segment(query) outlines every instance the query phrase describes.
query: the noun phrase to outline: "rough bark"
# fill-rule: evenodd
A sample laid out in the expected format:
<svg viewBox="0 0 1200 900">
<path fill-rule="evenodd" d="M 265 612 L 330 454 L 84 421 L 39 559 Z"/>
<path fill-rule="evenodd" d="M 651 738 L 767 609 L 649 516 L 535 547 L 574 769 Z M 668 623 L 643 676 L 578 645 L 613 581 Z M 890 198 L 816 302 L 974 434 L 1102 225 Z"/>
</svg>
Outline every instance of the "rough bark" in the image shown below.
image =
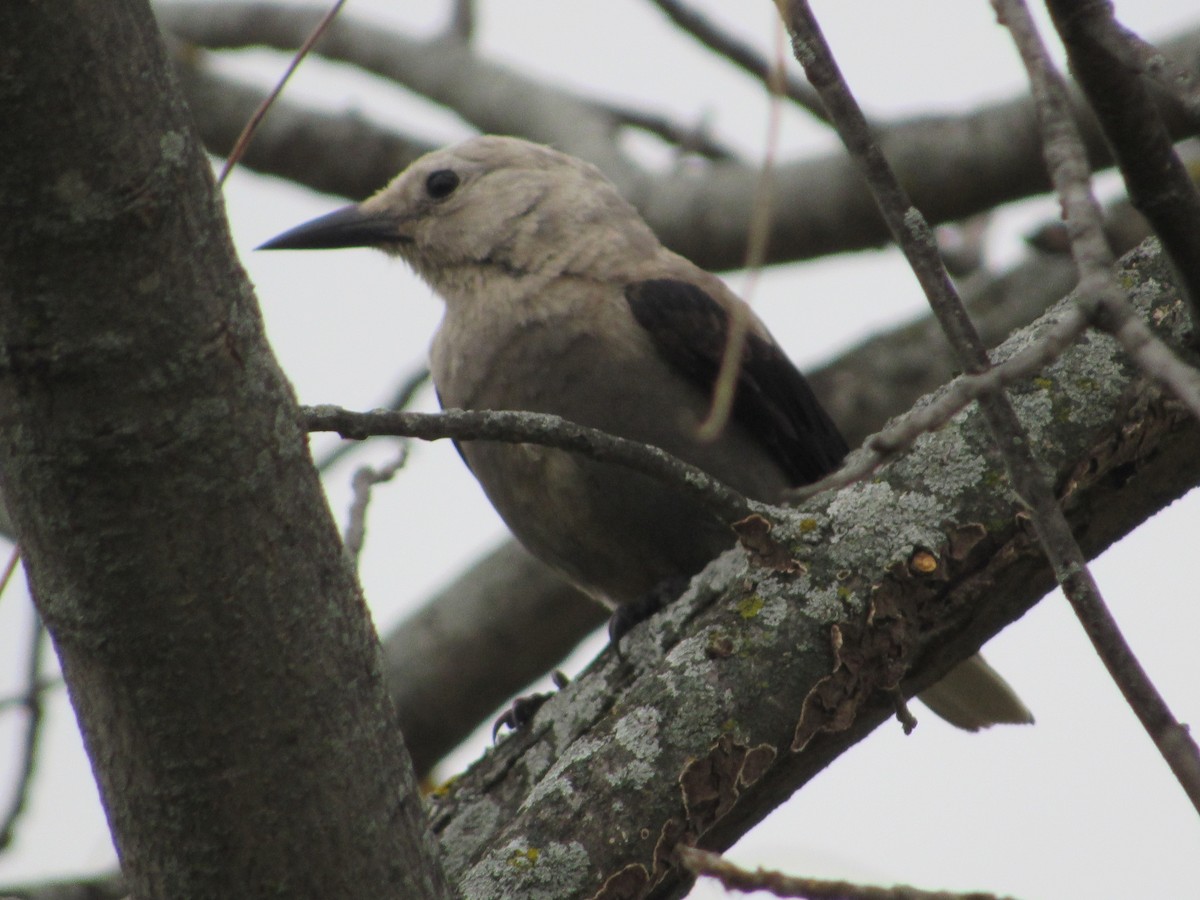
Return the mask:
<svg viewBox="0 0 1200 900">
<path fill-rule="evenodd" d="M 313 470 L 292 392 L 269 351 L 254 297 L 234 254 L 213 180 L 145 1 L 10 3 L 0 21 L 0 84 L 6 116 L 0 146 L 0 476 L 39 611 L 53 637 L 130 889 L 138 897 L 441 897 L 447 894 L 383 678 L 378 641 Z"/>
</svg>

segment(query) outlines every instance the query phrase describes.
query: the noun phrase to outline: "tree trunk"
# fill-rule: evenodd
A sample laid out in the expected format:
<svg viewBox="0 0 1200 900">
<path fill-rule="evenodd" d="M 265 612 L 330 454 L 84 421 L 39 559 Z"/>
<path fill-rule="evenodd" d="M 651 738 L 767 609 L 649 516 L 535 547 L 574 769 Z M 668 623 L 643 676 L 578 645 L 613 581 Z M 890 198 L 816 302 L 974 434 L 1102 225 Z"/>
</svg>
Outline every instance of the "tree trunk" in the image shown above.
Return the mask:
<svg viewBox="0 0 1200 900">
<path fill-rule="evenodd" d="M 226 233 L 221 199 L 171 73 L 149 7 L 139 0 L 104 3 L 19 0 L 0 17 L 0 85 L 6 117 L 0 139 L 0 472 L 33 592 L 58 652 L 130 889 L 139 898 L 281 897 L 447 897 L 390 700 L 384 691 L 380 648 L 312 467 L 292 392 L 265 343 L 259 311 Z"/>
</svg>

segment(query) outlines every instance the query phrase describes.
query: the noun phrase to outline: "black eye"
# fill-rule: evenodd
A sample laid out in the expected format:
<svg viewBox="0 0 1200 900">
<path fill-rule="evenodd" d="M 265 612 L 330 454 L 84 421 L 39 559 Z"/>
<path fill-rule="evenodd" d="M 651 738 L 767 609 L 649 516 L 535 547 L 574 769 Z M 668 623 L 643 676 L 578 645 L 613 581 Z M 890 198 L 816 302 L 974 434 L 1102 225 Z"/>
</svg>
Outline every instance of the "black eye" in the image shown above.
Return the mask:
<svg viewBox="0 0 1200 900">
<path fill-rule="evenodd" d="M 430 197 L 437 200 L 445 198 L 455 190 L 460 183 L 459 176 L 449 168 L 435 171 L 429 175 L 426 181 L 426 188 Z"/>
</svg>

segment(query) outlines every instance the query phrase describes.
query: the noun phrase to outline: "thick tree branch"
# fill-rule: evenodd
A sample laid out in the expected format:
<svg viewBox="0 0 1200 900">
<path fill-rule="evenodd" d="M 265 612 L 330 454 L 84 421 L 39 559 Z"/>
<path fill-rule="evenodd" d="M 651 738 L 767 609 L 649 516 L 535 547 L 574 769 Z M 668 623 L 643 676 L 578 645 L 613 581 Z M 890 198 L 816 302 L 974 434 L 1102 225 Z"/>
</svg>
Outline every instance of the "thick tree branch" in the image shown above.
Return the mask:
<svg viewBox="0 0 1200 900">
<path fill-rule="evenodd" d="M 600 607 L 514 543 L 509 541 L 432 597 L 418 611 L 392 628 L 384 643 L 389 686 L 400 711 L 400 719 L 418 770 L 422 773 L 474 729 L 507 698 L 556 665 L 602 618 Z M 922 395 L 933 391 L 952 377 L 956 362 L 936 323 L 929 317 L 867 340 L 832 363 L 808 374 L 812 386 L 853 447 L 883 427 L 888 418 L 907 410 Z M 968 294 L 968 307 L 988 345 L 995 345 L 1070 291 L 1076 277 L 1069 257 L 1039 253 L 1003 276 L 979 283 Z M 490 636 L 503 634 L 502 648 Z"/>
<path fill-rule="evenodd" d="M 1049 484 L 1040 471 L 1030 438 L 1005 392 L 983 393 L 978 400 L 1016 495 L 1027 508 L 1031 524 L 1063 590 L 1092 645 L 1194 805 L 1200 810 L 1200 750 L 1171 712 L 1125 640 L 1087 566 L 1087 561 Z M 966 370 L 973 374 L 986 372 L 991 365 L 988 353 L 942 263 L 926 221 L 899 184 L 839 70 L 807 0 L 777 0 L 792 37 L 795 53 L 823 100 L 843 141 L 863 172 L 894 237 L 921 284 L 932 309 Z M 1085 309 L 1094 303 L 1087 283 L 1080 288 L 1080 303 Z"/>
<path fill-rule="evenodd" d="M 455 112 L 482 132 L 523 135 L 578 155 L 584 147 L 590 150 L 589 158 L 625 182 L 642 177 L 616 148 L 613 120 L 603 106 L 480 57 L 469 44 L 455 38 L 441 37 L 422 42 L 345 14 L 332 23 L 315 50 L 316 55 L 349 64 L 402 85 Z M 185 41 L 214 50 L 264 46 L 290 52 L 300 45 L 320 18 L 321 11 L 284 4 L 249 2 L 181 2 L 162 3 L 156 9 L 163 27 Z M 376 184 L 380 187 L 395 174 L 393 170 Z"/>
<path fill-rule="evenodd" d="M 1171 137 L 1150 94 L 1151 84 L 1123 63 L 1129 49 L 1125 30 L 1116 23 L 1111 2 L 1094 0 L 1047 0 L 1047 6 L 1068 54 L 1072 72 L 1081 85 L 1115 155 L 1132 203 L 1149 219 L 1178 272 L 1181 283 L 1192 306 L 1193 319 L 1200 331 L 1200 193 L 1172 146 Z"/>
<path fill-rule="evenodd" d="M 0 21 L 8 88 L 0 156 L 0 467 L 7 506 L 21 543 L 32 593 L 57 651 L 131 892 L 137 897 L 448 896 L 420 799 L 383 684 L 378 642 L 310 460 L 294 397 L 267 346 L 258 310 L 227 233 L 220 201 L 146 2 L 74 2 L 9 6 Z"/>
<path fill-rule="evenodd" d="M 617 144 L 614 118 L 601 105 L 482 58 L 460 42 L 421 42 L 342 16 L 316 52 L 376 72 L 456 110 L 480 130 L 517 135 L 549 143 L 598 164 L 637 206 L 666 244 L 706 268 L 720 270 L 741 266 L 745 259 L 758 167 L 734 161 L 709 163 L 701 172 L 648 173 L 623 154 Z M 1050 184 L 1042 166 L 1034 105 L 1026 97 L 961 116 L 934 116 L 878 126 L 877 135 L 907 191 L 931 222 L 957 221 L 1000 204 L 1046 191 Z M 889 240 L 887 230 L 852 164 L 841 153 L 813 159 L 780 161 L 772 175 L 778 198 L 765 258 L 772 263 L 878 246 Z M 317 15 L 310 9 L 255 3 L 177 2 L 157 7 L 163 25 L 188 42 L 214 48 L 262 45 L 291 50 L 301 42 Z M 304 131 L 288 147 L 287 159 L 305 159 L 320 176 L 320 185 L 291 165 L 286 173 L 306 184 L 358 200 L 384 185 L 400 169 L 377 153 L 360 156 L 357 140 L 369 148 L 404 140 L 385 128 L 362 123 L 351 141 Z M 1094 166 L 1108 165 L 1108 149 L 1077 92 L 1072 102 Z M 1163 43 L 1164 53 L 1195 71 L 1200 57 L 1200 30 Z M 1175 138 L 1197 133 L 1200 124 L 1172 101 L 1163 106 L 1164 119 Z M 228 152 L 227 134 L 240 130 L 244 117 L 216 132 L 215 123 L 201 126 L 209 147 L 215 153 Z M 245 164 L 271 174 L 277 169 L 265 151 Z"/>
<path fill-rule="evenodd" d="M 1051 571 L 1011 497 L 989 485 L 1005 478 L 982 414 L 973 408 L 869 483 L 824 496 L 799 511 L 780 534 L 807 568 L 791 578 L 755 566 L 734 550 L 709 567 L 680 602 L 632 635 L 625 664 L 607 654 L 541 710 L 530 729 L 506 741 L 448 789 L 435 818 L 451 868 L 467 897 L 494 896 L 496 890 L 529 897 L 681 896 L 688 879 L 673 867 L 672 848 L 682 841 L 720 849 L 893 712 L 888 689 L 898 683 L 906 696 L 927 686 L 1031 605 L 1054 583 Z M 1184 409 L 1129 363 L 1115 340 L 1101 337 L 1073 347 L 1034 383 L 1018 391 L 1014 401 L 1087 553 L 1093 555 L 1200 480 L 1200 460 L 1194 451 L 1200 427 Z M 1133 286 L 1138 312 L 1178 351 L 1185 346 L 1188 322 L 1168 268 L 1152 245 L 1127 259 L 1121 277 Z M 1001 355 L 1036 338 L 1056 318 L 1055 313 L 1013 338 Z M 619 804 L 580 804 L 599 790 L 622 799 Z M 586 835 L 571 828 L 584 816 Z"/>
</svg>

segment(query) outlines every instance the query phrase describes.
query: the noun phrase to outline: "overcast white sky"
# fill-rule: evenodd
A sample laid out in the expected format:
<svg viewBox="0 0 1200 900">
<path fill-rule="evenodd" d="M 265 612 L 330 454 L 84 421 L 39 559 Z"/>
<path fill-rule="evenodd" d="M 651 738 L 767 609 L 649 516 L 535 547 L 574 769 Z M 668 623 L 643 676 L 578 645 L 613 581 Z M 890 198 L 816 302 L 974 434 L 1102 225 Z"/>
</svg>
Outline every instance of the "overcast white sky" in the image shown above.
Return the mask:
<svg viewBox="0 0 1200 900">
<path fill-rule="evenodd" d="M 965 736 L 927 714 L 911 738 L 887 725 L 833 765 L 730 852 L 741 863 L 782 868 L 796 874 L 1012 894 L 1024 898 L 1199 897 L 1200 821 L 1098 664 L 1060 595 L 1053 595 L 986 647 L 987 656 L 1014 684 L 1038 717 L 1038 725 Z M 225 189 L 233 232 L 259 293 L 273 344 L 303 401 L 367 408 L 380 403 L 399 379 L 420 363 L 440 315 L 439 304 L 400 265 L 368 252 L 254 255 L 249 249 L 276 233 L 342 203 L 247 173 L 236 173 Z M 722 139 L 753 156 L 762 155 L 767 105 L 758 87 L 693 46 L 639 0 L 480 0 L 480 45 L 488 54 L 577 89 L 694 122 L 702 117 Z M 868 110 L 884 116 L 962 110 L 1024 90 L 1024 77 L 1010 43 L 985 0 L 828 0 L 813 3 L 847 75 Z M 361 574 L 378 626 L 386 630 L 426 595 L 503 538 L 504 530 L 449 444 L 417 445 L 407 471 L 373 501 Z M 1200 529 L 1200 499 L 1193 493 L 1096 561 L 1096 575 L 1132 644 L 1182 721 L 1200 721 L 1195 635 L 1200 632 L 1200 607 L 1189 559 Z M 768 271 L 755 290 L 754 305 L 801 367 L 810 367 L 876 330 L 921 313 L 923 300 L 895 252 L 879 251 Z M 51 702 L 34 802 L 14 846 L 0 857 L 0 883 L 107 870 L 114 864 L 111 846 L 65 694 L 59 691 Z M 333 108 L 353 108 L 442 142 L 469 135 L 463 124 L 398 92 L 320 64 L 306 65 L 292 90 Z M 0 601 L 0 697 L 16 690 L 23 664 L 29 607 L 22 589 L 12 588 Z M 1200 9 L 1179 0 L 1117 1 L 1121 20 L 1150 39 L 1200 21 Z M 441 26 L 448 0 L 355 0 L 347 9 L 419 34 Z M 774 40 L 772 4 L 694 0 L 695 5 L 769 52 Z M 1020 205 L 998 223 L 989 249 L 997 266 L 1017 257 L 1021 230 L 1057 210 L 1046 200 Z M 828 151 L 834 141 L 797 112 L 786 115 L 781 156 Z M 7 796 L 16 755 L 19 713 L 0 712 L 0 799 Z M 278 56 L 243 53 L 230 67 L 260 76 L 283 68 Z M 344 521 L 349 466 L 329 477 L 332 509 Z M 446 774 L 469 763 L 485 743 L 481 735 L 455 756 Z M 359 462 L 390 458 L 383 444 L 356 456 Z M 579 669 L 601 645 L 594 640 L 571 664 Z M 720 888 L 701 884 L 693 898 L 724 897 Z"/>
</svg>

